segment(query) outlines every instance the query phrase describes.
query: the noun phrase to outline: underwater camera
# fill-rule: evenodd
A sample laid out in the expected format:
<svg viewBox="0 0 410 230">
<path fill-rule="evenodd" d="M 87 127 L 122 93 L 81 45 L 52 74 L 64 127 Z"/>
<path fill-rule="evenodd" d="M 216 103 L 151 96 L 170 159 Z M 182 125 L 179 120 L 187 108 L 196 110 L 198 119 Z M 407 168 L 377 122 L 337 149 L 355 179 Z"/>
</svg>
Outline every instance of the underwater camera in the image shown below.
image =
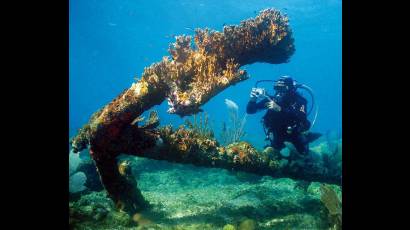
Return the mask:
<svg viewBox="0 0 410 230">
<path fill-rule="evenodd" d="M 252 88 L 252 92 L 253 92 L 255 93 L 257 97 L 264 96 L 266 96 L 266 92 L 264 88 Z"/>
</svg>

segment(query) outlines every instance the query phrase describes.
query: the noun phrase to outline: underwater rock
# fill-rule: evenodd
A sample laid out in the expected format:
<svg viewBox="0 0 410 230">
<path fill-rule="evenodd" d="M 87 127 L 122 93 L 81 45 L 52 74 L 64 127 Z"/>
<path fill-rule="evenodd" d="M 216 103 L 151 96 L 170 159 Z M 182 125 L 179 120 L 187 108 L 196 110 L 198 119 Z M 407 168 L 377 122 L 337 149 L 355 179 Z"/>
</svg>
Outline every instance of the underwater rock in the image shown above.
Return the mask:
<svg viewBox="0 0 410 230">
<path fill-rule="evenodd" d="M 85 160 L 87 161 L 82 161 L 80 165 L 78 166 L 77 171 L 82 172 L 87 176 L 87 179 L 84 185 L 88 189 L 91 191 L 100 191 L 104 189 L 103 185 L 102 184 L 94 162 L 91 160 Z"/>
<path fill-rule="evenodd" d="M 86 175 L 82 172 L 75 172 L 69 179 L 69 192 L 71 193 L 75 193 L 80 192 L 86 189 L 86 188 L 84 185 L 86 181 Z"/>
<path fill-rule="evenodd" d="M 290 155 L 291 150 L 287 148 L 285 148 L 280 151 L 281 156 L 285 157 L 289 157 Z"/>
<path fill-rule="evenodd" d="M 246 219 L 242 221 L 239 225 L 238 230 L 255 230 L 257 226 L 257 225 L 256 221 L 252 219 Z"/>
<path fill-rule="evenodd" d="M 286 159 L 281 159 L 279 162 L 279 167 L 282 168 L 286 167 L 288 165 L 289 161 Z"/>
</svg>

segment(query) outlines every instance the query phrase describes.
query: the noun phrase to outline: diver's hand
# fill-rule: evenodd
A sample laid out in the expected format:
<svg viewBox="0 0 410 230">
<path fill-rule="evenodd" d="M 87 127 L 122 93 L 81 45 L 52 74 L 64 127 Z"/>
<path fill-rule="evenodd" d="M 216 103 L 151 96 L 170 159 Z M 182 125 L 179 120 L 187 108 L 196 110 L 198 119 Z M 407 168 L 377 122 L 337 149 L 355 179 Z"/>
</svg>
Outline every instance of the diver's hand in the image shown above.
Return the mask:
<svg viewBox="0 0 410 230">
<path fill-rule="evenodd" d="M 250 101 L 256 102 L 255 101 L 257 100 L 258 96 L 257 91 L 253 88 L 250 94 Z"/>
<path fill-rule="evenodd" d="M 270 109 L 280 112 L 278 111 L 281 111 L 281 107 L 276 103 L 272 100 L 267 103 L 267 108 Z"/>
</svg>

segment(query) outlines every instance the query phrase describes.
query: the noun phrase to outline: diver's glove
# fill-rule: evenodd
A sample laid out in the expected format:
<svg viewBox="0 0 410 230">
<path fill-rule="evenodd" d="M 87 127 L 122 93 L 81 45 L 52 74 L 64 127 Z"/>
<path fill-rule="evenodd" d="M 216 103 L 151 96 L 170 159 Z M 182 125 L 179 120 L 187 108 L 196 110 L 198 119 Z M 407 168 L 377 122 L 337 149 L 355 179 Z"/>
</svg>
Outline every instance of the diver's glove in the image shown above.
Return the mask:
<svg viewBox="0 0 410 230">
<path fill-rule="evenodd" d="M 266 105 L 268 109 L 271 109 L 278 112 L 281 111 L 282 108 L 275 102 L 272 100 L 270 101 L 266 104 Z"/>
<path fill-rule="evenodd" d="M 252 88 L 250 95 L 250 101 L 255 102 L 256 102 L 257 98 L 258 98 L 258 94 L 256 90 L 256 88 Z"/>
</svg>

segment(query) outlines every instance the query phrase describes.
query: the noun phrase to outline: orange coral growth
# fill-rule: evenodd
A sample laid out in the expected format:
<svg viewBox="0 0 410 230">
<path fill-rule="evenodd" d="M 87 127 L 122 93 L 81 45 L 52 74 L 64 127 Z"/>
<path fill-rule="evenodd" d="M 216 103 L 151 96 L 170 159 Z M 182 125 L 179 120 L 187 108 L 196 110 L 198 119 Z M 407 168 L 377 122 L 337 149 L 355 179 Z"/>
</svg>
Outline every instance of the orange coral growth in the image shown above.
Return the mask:
<svg viewBox="0 0 410 230">
<path fill-rule="evenodd" d="M 121 94 L 109 104 L 96 113 L 72 141 L 74 151 L 80 151 L 96 136 L 112 139 L 118 138 L 122 130 L 145 111 L 167 98 L 170 106 L 169 112 L 183 116 L 199 112 L 201 106 L 218 93 L 230 86 L 247 78 L 245 70 L 239 70 L 240 66 L 256 62 L 280 63 L 286 62 L 294 52 L 292 33 L 289 27 L 287 18 L 281 15 L 279 11 L 268 9 L 263 11 L 255 18 L 243 21 L 237 26 L 225 26 L 223 32 L 211 31 L 207 29 L 196 29 L 194 39 L 195 46 L 191 47 L 192 38 L 188 36 L 177 36 L 175 42 L 170 45 L 169 50 L 172 59 L 165 57 L 160 61 L 144 69 L 141 79 Z M 109 126 L 117 126 L 107 132 Z"/>
<path fill-rule="evenodd" d="M 238 164 L 244 165 L 257 164 L 265 164 L 264 159 L 260 157 L 262 155 L 248 143 L 246 142 L 237 142 L 231 144 L 226 147 L 226 151 L 228 155 L 228 156 L 232 157 L 233 163 Z"/>
<path fill-rule="evenodd" d="M 205 103 L 219 92 L 232 85 L 247 78 L 246 72 L 238 69 L 241 65 L 257 62 L 280 63 L 287 61 L 294 51 L 293 41 L 286 17 L 281 16 L 279 12 L 271 9 L 263 10 L 255 19 L 251 19 L 244 21 L 238 26 L 225 26 L 223 32 L 211 31 L 208 29 L 197 29 L 194 37 L 194 41 L 196 48 L 191 47 L 191 36 L 176 36 L 176 42 L 170 45 L 169 51 L 173 60 L 164 59 L 160 70 L 157 65 L 145 70 L 150 73 L 155 72 L 175 81 L 168 81 L 170 84 L 170 91 L 167 95 L 170 107 L 168 111 L 183 116 L 198 112 L 200 110 L 199 106 Z"/>
<path fill-rule="evenodd" d="M 71 141 L 74 152 L 78 152 L 90 145 L 93 159 L 97 162 L 97 167 L 105 187 L 114 201 L 120 204 L 124 201 L 130 209 L 138 203 L 143 203 L 142 197 L 135 187 L 122 180 L 114 161 L 115 157 L 121 153 L 148 156 L 152 158 L 188 162 L 207 165 L 212 159 L 212 165 L 216 164 L 228 167 L 234 160 L 230 157 L 238 157 L 247 171 L 254 170 L 251 166 L 263 163 L 252 148 L 238 148 L 244 153 L 229 155 L 229 148 L 223 156 L 217 149 L 219 144 L 213 140 L 209 140 L 193 131 L 180 129 L 173 133 L 171 129 L 166 129 L 162 131 L 146 130 L 157 126 L 158 122 L 153 122 L 143 127 L 139 127 L 132 122 L 144 112 L 168 98 L 169 112 L 184 116 L 199 112 L 201 106 L 217 94 L 232 85 L 248 78 L 246 71 L 238 69 L 243 65 L 259 62 L 264 62 L 276 64 L 286 62 L 294 52 L 294 48 L 292 34 L 288 24 L 287 18 L 275 10 L 269 9 L 263 11 L 255 18 L 243 21 L 237 26 L 225 26 L 223 32 L 197 29 L 194 39 L 195 46 L 191 46 L 192 36 L 178 36 L 175 43 L 171 44 L 169 51 L 171 58 L 165 57 L 160 61 L 144 69 L 141 78 L 111 102 L 95 113 L 88 122 Z M 149 155 L 149 150 L 155 147 L 159 137 L 158 131 L 169 149 Z M 175 154 L 169 148 L 176 148 Z"/>
</svg>

